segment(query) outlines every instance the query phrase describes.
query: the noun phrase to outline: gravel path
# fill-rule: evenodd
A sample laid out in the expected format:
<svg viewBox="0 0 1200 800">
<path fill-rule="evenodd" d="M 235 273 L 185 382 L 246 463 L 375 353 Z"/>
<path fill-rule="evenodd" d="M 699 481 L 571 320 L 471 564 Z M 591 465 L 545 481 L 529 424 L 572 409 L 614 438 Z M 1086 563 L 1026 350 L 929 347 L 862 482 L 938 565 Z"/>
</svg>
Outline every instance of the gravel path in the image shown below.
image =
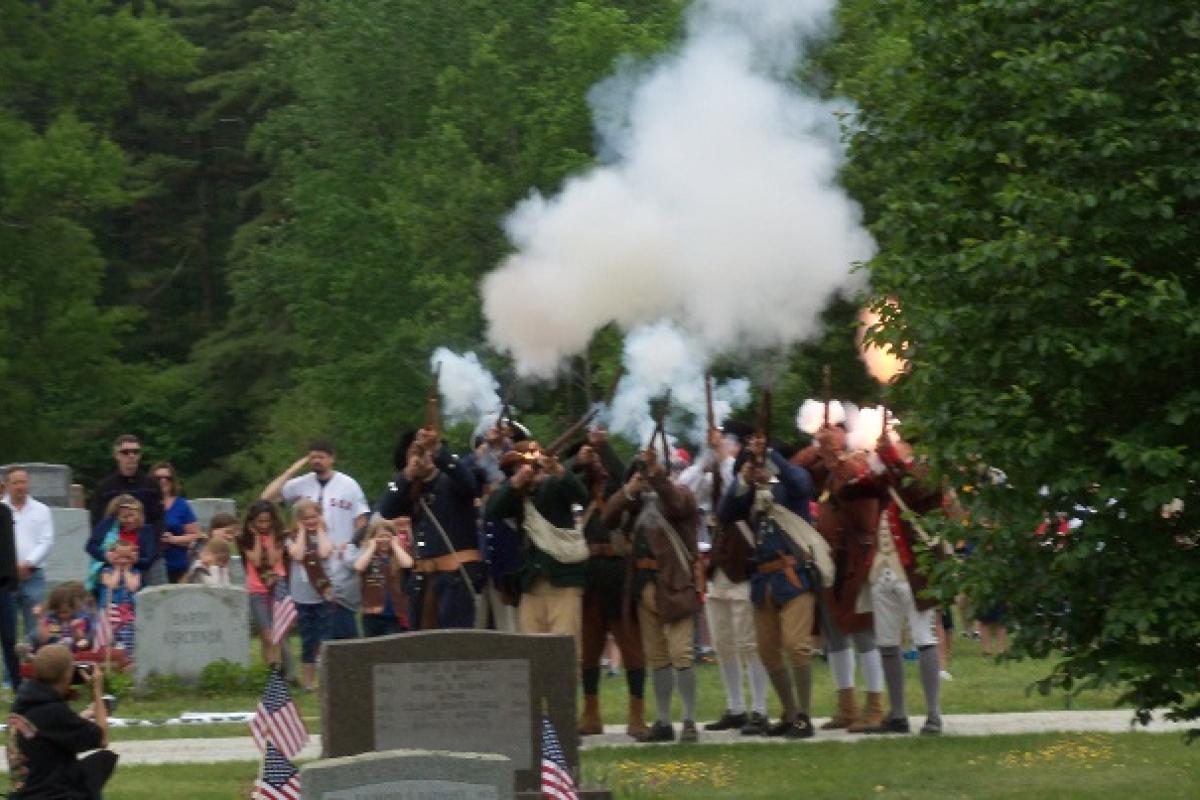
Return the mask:
<svg viewBox="0 0 1200 800">
<path fill-rule="evenodd" d="M 945 736 L 961 736 L 1055 732 L 1096 732 L 1117 733 L 1130 731 L 1131 712 L 1125 710 L 1079 711 L 950 715 L 945 716 Z M 113 749 L 120 754 L 122 765 L 182 763 L 201 763 L 258 760 L 258 752 L 251 737 L 200 738 L 114 742 Z M 632 741 L 623 733 L 623 726 L 607 726 L 605 735 L 585 737 L 584 749 L 631 745 Z M 701 743 L 730 743 L 795 744 L 775 739 L 743 737 L 733 732 L 712 733 L 701 731 Z M 819 733 L 807 742 L 837 741 L 850 743 L 876 738 L 833 731 Z M 1183 732 L 1189 725 L 1156 720 L 1148 727 L 1135 730 L 1153 732 Z M 315 737 L 299 758 L 310 759 L 320 757 L 319 737 Z M 915 732 L 923 720 L 920 716 L 911 718 Z M 816 719 L 817 726 L 826 720 Z"/>
</svg>

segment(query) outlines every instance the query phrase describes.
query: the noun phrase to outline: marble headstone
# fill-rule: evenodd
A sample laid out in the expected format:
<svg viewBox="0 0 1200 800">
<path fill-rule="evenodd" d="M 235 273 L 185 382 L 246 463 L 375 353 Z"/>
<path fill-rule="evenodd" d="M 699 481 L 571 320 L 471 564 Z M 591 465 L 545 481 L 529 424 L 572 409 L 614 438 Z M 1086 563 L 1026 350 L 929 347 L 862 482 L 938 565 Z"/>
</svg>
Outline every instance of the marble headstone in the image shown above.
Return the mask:
<svg viewBox="0 0 1200 800">
<path fill-rule="evenodd" d="M 301 770 L 302 800 L 511 800 L 513 796 L 513 765 L 508 758 L 494 754 L 416 750 L 394 750 L 318 761 L 304 765 Z"/>
<path fill-rule="evenodd" d="M 236 587 L 214 587 L 194 585 L 170 585 L 145 588 L 138 595 L 135 625 L 135 679 L 142 684 L 151 674 L 174 675 L 184 679 L 196 679 L 209 663 L 224 659 L 248 667 L 250 658 L 249 605 L 247 591 Z"/>
<path fill-rule="evenodd" d="M 188 501 L 196 515 L 198 524 L 202 532 L 207 533 L 210 527 L 210 523 L 214 515 L 221 512 L 236 514 L 236 504 L 234 500 L 226 498 L 189 498 Z"/>
<path fill-rule="evenodd" d="M 542 708 L 546 707 L 569 765 L 574 769 L 579 765 L 576 717 L 577 668 L 573 638 L 567 636 L 510 634 L 478 630 L 444 630 L 401 634 L 370 639 L 326 642 L 321 661 L 323 756 L 338 757 L 379 750 L 428 749 L 500 754 L 512 760 L 518 792 L 540 786 L 540 748 Z"/>
<path fill-rule="evenodd" d="M 92 561 L 85 548 L 92 530 L 88 511 L 84 509 L 51 507 L 51 514 L 55 535 L 54 542 L 44 564 L 46 582 L 52 586 L 68 581 L 85 581 Z"/>
<path fill-rule="evenodd" d="M 0 475 L 5 474 L 10 467 L 21 467 L 28 473 L 30 482 L 29 495 L 51 507 L 71 507 L 71 486 L 72 474 L 69 466 L 60 464 L 40 463 L 14 463 L 0 467 Z"/>
</svg>

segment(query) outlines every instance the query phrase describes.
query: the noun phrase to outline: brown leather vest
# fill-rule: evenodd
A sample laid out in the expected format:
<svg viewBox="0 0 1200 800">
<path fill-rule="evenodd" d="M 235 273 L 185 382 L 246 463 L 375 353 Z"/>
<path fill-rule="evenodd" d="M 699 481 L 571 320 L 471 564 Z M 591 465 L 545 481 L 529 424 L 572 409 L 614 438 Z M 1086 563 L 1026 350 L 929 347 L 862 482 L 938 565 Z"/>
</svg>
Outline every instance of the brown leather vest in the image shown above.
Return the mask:
<svg viewBox="0 0 1200 800">
<path fill-rule="evenodd" d="M 310 583 L 319 594 L 326 600 L 331 600 L 333 595 L 331 582 L 326 574 L 324 567 L 317 553 L 317 535 L 305 532 L 305 550 L 302 564 Z"/>
<path fill-rule="evenodd" d="M 399 618 L 404 618 L 407 613 L 407 596 L 402 590 L 402 570 L 392 569 L 394 554 L 385 559 L 381 554 L 377 553 L 372 556 L 362 577 L 362 612 L 368 614 L 378 614 L 383 612 L 390 593 L 395 614 Z"/>
</svg>

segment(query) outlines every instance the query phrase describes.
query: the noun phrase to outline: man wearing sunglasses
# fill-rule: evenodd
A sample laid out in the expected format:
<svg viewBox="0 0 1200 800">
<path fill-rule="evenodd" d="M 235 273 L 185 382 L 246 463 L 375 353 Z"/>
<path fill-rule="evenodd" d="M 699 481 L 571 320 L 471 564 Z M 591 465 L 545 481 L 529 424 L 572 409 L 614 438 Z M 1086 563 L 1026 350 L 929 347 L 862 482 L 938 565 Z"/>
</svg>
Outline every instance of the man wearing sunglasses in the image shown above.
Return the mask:
<svg viewBox="0 0 1200 800">
<path fill-rule="evenodd" d="M 141 467 L 142 448 L 139 438 L 130 434 L 123 434 L 117 438 L 113 450 L 117 468 L 113 473 L 99 482 L 93 491 L 89 509 L 93 528 L 103 517 L 110 501 L 120 495 L 133 495 L 143 504 L 146 524 L 153 525 L 161 537 L 163 527 L 163 512 L 161 491 L 156 482 Z"/>
</svg>

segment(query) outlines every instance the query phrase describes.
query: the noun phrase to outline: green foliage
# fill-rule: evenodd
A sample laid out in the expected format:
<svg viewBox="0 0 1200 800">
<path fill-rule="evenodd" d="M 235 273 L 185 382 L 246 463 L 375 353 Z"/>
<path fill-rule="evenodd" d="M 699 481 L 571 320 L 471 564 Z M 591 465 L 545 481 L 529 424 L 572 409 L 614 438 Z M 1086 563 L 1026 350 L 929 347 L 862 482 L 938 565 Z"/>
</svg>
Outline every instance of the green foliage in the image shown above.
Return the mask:
<svg viewBox="0 0 1200 800">
<path fill-rule="evenodd" d="M 261 694 L 269 677 L 269 669 L 262 664 L 245 667 L 237 663 L 225 660 L 219 660 L 206 665 L 201 673 L 197 687 L 202 694 L 209 697 L 219 697 L 234 694 Z"/>
<path fill-rule="evenodd" d="M 1033 656 L 1064 645 L 1071 655 L 1053 675 L 1057 686 L 1120 683 L 1129 689 L 1126 700 L 1142 710 L 1166 705 L 1185 718 L 1200 717 L 1200 590 L 1195 532 L 1200 521 L 1197 409 L 1196 351 L 1200 341 L 1200 205 L 1200 145 L 1193 113 L 1200 85 L 1200 15 L 1192 3 L 1166 2 L 1145 6 L 1105 0 L 946 3 L 850 1 L 841 7 L 842 41 L 827 57 L 841 91 L 859 104 L 847 127 L 851 164 L 845 180 L 862 202 L 881 251 L 869 266 L 874 289 L 899 296 L 903 310 L 880 337 L 904 348 L 914 367 L 896 392 L 935 463 L 959 484 L 978 485 L 972 464 L 993 464 L 1008 473 L 1005 486 L 983 485 L 967 496 L 971 526 L 952 535 L 975 540 L 977 553 L 963 565 L 938 568 L 948 590 L 954 580 L 983 605 L 1004 600 L 1016 631 L 1014 652 Z M 1080 514 L 1085 524 L 1058 546 L 1031 535 L 1044 510 Z M 1186 500 L 1183 514 L 1164 519 L 1161 505 L 1175 497 Z"/>
<path fill-rule="evenodd" d="M 129 673 L 114 671 L 105 673 L 104 679 L 105 689 L 107 693 L 111 694 L 120 700 L 129 697 L 133 687 L 133 677 Z"/>
<path fill-rule="evenodd" d="M 0 364 L 0 405 L 6 410 L 0 429 L 8 459 L 68 460 L 86 474 L 119 424 L 119 407 L 133 394 L 140 373 L 120 361 L 121 344 L 141 316 L 123 298 L 103 303 L 107 265 L 103 249 L 106 216 L 137 202 L 136 161 L 120 146 L 115 133 L 132 100 L 130 89 L 135 83 L 184 74 L 191 67 L 192 51 L 150 4 L 134 7 L 83 0 L 45 4 L 4 3 L 0 8 L 0 83 L 6 88 L 0 99 L 0 253 L 0 337 L 7 343 Z"/>
</svg>

